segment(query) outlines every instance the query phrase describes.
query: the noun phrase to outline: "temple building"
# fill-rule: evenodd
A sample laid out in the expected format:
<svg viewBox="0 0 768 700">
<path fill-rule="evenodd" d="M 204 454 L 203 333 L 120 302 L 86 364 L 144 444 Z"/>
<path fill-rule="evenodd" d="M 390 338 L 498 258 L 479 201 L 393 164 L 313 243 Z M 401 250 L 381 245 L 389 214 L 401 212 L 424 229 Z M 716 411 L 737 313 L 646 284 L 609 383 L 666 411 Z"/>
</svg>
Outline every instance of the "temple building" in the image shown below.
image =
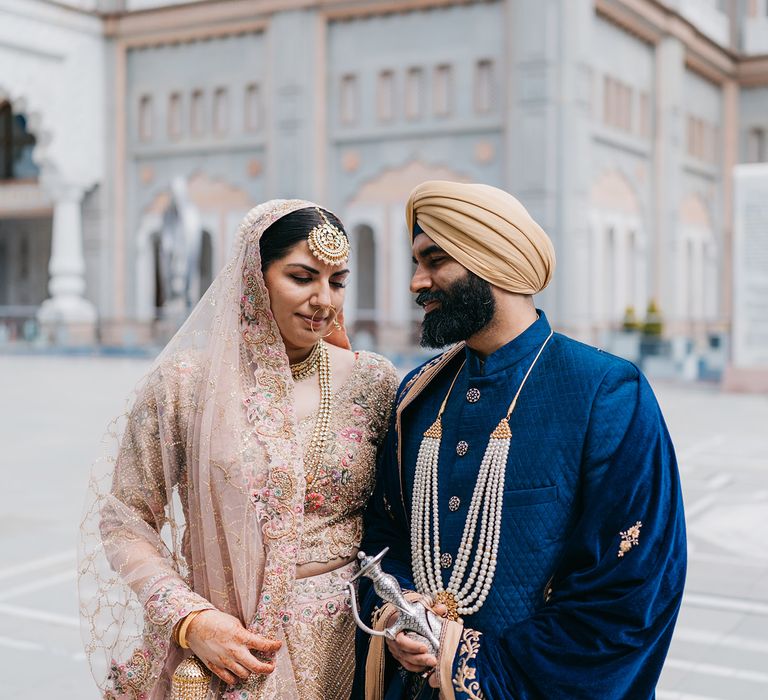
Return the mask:
<svg viewBox="0 0 768 700">
<path fill-rule="evenodd" d="M 732 315 L 733 166 L 768 159 L 768 0 L 197 0 L 0 0 L 0 341 L 33 339 L 129 346 L 166 338 L 225 262 L 240 219 L 251 206 L 272 197 L 304 197 L 338 212 L 351 236 L 353 255 L 346 314 L 353 337 L 392 354 L 411 348 L 420 313 L 407 289 L 412 266 L 403 206 L 411 187 L 428 178 L 490 183 L 514 193 L 552 236 L 559 259 L 555 280 L 539 301 L 558 329 L 597 345 L 634 320 L 643 323 L 650 304 L 661 315 L 663 336 L 682 358 L 725 352 Z"/>
</svg>

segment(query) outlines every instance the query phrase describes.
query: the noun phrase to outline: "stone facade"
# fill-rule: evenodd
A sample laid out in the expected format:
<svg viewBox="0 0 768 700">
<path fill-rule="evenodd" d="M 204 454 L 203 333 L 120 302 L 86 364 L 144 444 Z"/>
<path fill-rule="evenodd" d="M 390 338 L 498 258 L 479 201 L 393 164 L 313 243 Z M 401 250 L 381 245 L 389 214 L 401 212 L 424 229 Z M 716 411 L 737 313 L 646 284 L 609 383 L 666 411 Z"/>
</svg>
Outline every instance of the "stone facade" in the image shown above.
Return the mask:
<svg viewBox="0 0 768 700">
<path fill-rule="evenodd" d="M 184 210 L 196 233 L 185 243 L 190 262 L 189 295 L 197 296 L 226 259 L 237 223 L 250 206 L 271 197 L 300 196 L 321 202 L 341 215 L 352 237 L 354 273 L 349 288 L 347 319 L 361 341 L 391 351 L 409 347 L 418 313 L 407 288 L 411 265 L 402 207 L 411 187 L 428 177 L 485 182 L 513 191 L 552 236 L 559 256 L 555 281 L 539 300 L 559 328 L 590 342 L 605 343 L 631 309 L 641 321 L 651 300 L 660 307 L 667 337 L 702 352 L 728 331 L 731 318 L 732 170 L 736 163 L 768 159 L 768 39 L 766 2 L 583 0 L 253 0 L 203 0 L 182 3 L 157 0 L 0 0 L 0 102 L 9 102 L 35 138 L 33 158 L 40 172 L 31 180 L 0 180 L 0 248 L 9 267 L 19 255 L 19 231 L 34 227 L 38 241 L 32 258 L 27 307 L 39 303 L 41 255 L 50 254 L 48 296 L 37 315 L 45 323 L 95 324 L 103 343 L 129 344 L 149 339 L 162 321 L 169 327 L 177 320 L 162 312 L 167 294 L 158 287 L 158 245 L 169 212 Z M 16 300 L 0 288 L 0 303 L 10 307 Z M 11 285 L 8 272 L 0 270 L 0 284 Z"/>
</svg>

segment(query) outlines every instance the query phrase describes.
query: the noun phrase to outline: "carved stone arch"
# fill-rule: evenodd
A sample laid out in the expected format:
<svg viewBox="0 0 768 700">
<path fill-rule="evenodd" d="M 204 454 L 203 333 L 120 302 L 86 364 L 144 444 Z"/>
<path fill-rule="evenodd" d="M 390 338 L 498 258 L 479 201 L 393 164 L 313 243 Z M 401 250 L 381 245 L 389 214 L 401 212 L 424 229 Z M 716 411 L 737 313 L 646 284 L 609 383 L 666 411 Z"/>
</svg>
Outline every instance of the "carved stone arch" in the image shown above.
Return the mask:
<svg viewBox="0 0 768 700">
<path fill-rule="evenodd" d="M 346 206 L 351 207 L 357 204 L 367 204 L 371 203 L 384 204 L 400 203 L 404 206 L 410 191 L 419 184 L 427 180 L 448 180 L 460 182 L 470 182 L 471 178 L 449 167 L 435 164 L 429 164 L 412 159 L 399 166 L 384 168 L 372 177 L 364 181 L 348 201 Z"/>
<path fill-rule="evenodd" d="M 200 223 L 200 235 L 195 255 L 206 254 L 201 260 L 201 283 L 209 276 L 214 277 L 224 264 L 230 254 L 239 221 L 253 205 L 251 198 L 245 191 L 220 179 L 211 177 L 203 171 L 196 171 L 185 181 L 187 198 L 194 207 Z M 155 279 L 154 238 L 162 228 L 163 215 L 173 202 L 172 183 L 168 182 L 158 187 L 140 215 L 135 240 L 137 258 L 136 279 L 136 298 L 137 316 L 143 320 L 150 320 L 154 317 Z"/>
<path fill-rule="evenodd" d="M 714 231 L 711 213 L 703 196 L 699 193 L 690 193 L 681 201 L 680 208 L 680 221 L 683 225 L 703 230 Z"/>
<path fill-rule="evenodd" d="M 589 289 L 589 305 L 598 321 L 597 330 L 616 327 L 626 313 L 642 314 L 648 302 L 648 245 L 641 202 L 628 176 L 615 166 L 602 172 L 590 188 L 590 238 L 589 273 L 586 279 Z"/>
<path fill-rule="evenodd" d="M 590 200 L 593 206 L 603 210 L 620 212 L 626 215 L 633 215 L 641 218 L 642 212 L 640 202 L 635 191 L 626 175 L 617 169 L 611 169 L 603 172 L 592 185 L 590 192 Z"/>
<path fill-rule="evenodd" d="M 186 180 L 190 200 L 198 209 L 203 219 L 204 224 L 212 238 L 215 268 L 219 268 L 228 254 L 236 230 L 231 221 L 238 215 L 242 218 L 254 204 L 249 194 L 239 187 L 228 182 L 222 178 L 211 177 L 205 171 L 195 170 Z M 161 215 L 169 205 L 171 195 L 169 182 L 157 187 L 150 203 L 142 210 L 141 219 L 150 214 Z M 143 230 L 140 222 L 138 230 Z"/>
<path fill-rule="evenodd" d="M 32 160 L 40 168 L 40 181 L 55 181 L 59 169 L 53 161 L 48 149 L 53 137 L 52 129 L 48 127 L 49 120 L 45 118 L 44 110 L 35 104 L 27 95 L 17 94 L 7 88 L 4 84 L 0 83 L 0 104 L 8 102 L 14 114 L 21 114 L 26 118 L 26 130 L 35 137 L 35 144 L 32 153 Z"/>
</svg>

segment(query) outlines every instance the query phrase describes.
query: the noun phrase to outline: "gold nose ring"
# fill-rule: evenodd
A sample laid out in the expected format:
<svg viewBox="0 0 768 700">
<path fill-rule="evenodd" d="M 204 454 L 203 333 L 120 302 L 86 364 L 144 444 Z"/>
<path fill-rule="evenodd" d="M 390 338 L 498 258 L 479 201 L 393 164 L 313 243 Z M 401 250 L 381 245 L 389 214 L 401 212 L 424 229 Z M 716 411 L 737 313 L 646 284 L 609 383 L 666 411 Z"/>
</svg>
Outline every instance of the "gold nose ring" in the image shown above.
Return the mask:
<svg viewBox="0 0 768 700">
<path fill-rule="evenodd" d="M 336 330 L 341 330 L 341 326 L 338 322 L 338 313 L 334 305 L 330 305 L 327 307 L 319 306 L 312 316 L 311 320 L 313 328 L 316 321 L 317 314 L 327 309 L 333 310 L 334 316 L 332 323 L 333 327 L 326 335 L 316 334 L 319 338 L 324 338 L 328 337 Z"/>
</svg>

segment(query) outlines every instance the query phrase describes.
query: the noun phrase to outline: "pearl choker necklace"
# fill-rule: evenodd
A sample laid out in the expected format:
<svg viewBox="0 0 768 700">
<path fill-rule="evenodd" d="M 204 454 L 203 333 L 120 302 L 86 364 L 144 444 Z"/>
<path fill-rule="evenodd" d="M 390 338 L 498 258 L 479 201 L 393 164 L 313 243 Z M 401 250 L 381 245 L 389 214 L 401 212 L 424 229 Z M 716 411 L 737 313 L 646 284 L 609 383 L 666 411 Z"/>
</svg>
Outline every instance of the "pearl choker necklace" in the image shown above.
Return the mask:
<svg viewBox="0 0 768 700">
<path fill-rule="evenodd" d="M 508 423 L 523 387 L 552 335 L 550 331 L 519 386 L 506 415 L 491 434 L 478 474 L 453 570 L 447 587 L 443 586 L 440 560 L 441 556 L 439 522 L 439 454 L 443 429 L 442 418 L 448 399 L 464 364 L 459 369 L 440 408 L 437 418 L 424 434 L 416 464 L 412 500 L 411 546 L 415 584 L 418 591 L 447 606 L 449 619 L 457 620 L 459 616 L 473 614 L 481 608 L 489 593 L 495 573 L 501 528 L 505 473 L 512 434 Z M 464 581 L 473 548 L 474 556 L 468 577 Z M 476 547 L 475 542 L 479 521 L 480 526 Z"/>
<path fill-rule="evenodd" d="M 307 378 L 311 376 L 318 370 L 320 363 L 321 350 L 322 340 L 314 345 L 307 358 L 297 363 L 290 364 L 290 369 L 292 376 L 295 381 L 299 381 Z"/>
</svg>

